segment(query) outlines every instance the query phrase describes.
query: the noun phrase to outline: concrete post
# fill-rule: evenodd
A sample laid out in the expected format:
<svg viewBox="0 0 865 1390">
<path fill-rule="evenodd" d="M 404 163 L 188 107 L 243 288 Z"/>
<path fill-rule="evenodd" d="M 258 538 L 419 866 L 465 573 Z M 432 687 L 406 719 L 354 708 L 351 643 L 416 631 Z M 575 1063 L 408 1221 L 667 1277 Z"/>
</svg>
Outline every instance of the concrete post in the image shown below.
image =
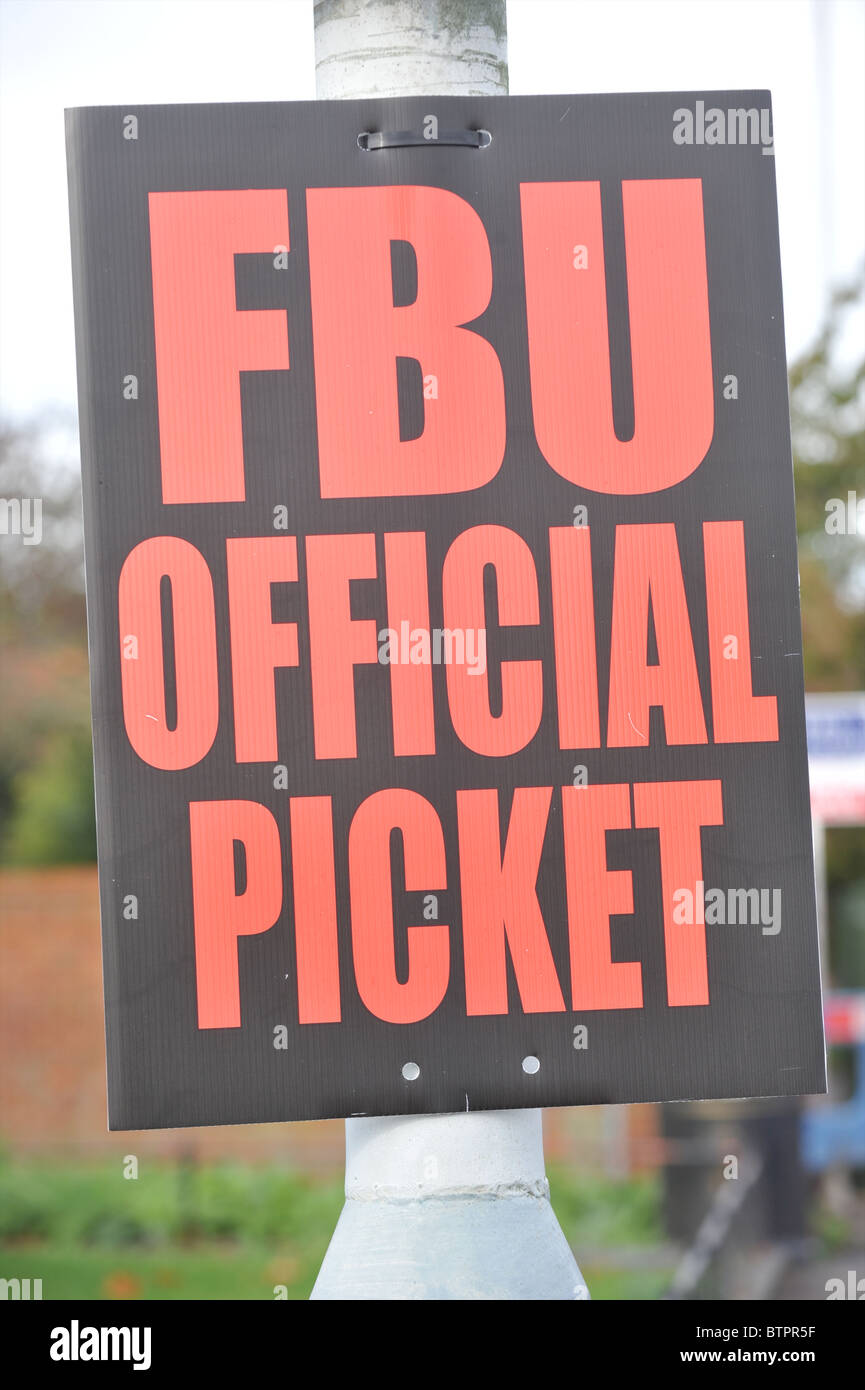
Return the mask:
<svg viewBox="0 0 865 1390">
<path fill-rule="evenodd" d="M 590 1295 L 551 1207 L 543 1157 L 541 1111 L 536 1109 L 442 1115 L 347 1119 L 346 1124 L 346 1202 L 311 1296 L 315 1300 L 582 1300 Z M 315 0 L 316 85 L 319 99 L 383 96 L 500 94 L 508 92 L 505 0 Z"/>
</svg>

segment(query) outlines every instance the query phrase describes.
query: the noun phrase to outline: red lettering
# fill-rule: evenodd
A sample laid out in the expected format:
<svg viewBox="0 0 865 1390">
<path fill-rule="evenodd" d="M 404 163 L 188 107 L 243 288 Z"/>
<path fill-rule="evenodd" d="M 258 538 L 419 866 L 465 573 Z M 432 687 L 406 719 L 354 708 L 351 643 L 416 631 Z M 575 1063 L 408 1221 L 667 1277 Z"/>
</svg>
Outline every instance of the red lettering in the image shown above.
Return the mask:
<svg viewBox="0 0 865 1390">
<path fill-rule="evenodd" d="M 199 1029 L 240 1027 L 241 1019 L 237 938 L 259 933 L 269 930 L 279 918 L 282 905 L 282 872 L 279 830 L 272 814 L 258 802 L 236 801 L 190 802 L 190 839 Z M 242 843 L 246 862 L 246 884 L 243 894 L 236 891 L 234 841 Z"/>
<path fill-rule="evenodd" d="M 707 737 L 689 617 L 674 525 L 666 523 L 618 526 L 616 532 L 611 638 L 609 704 L 607 747 L 648 746 L 649 736 L 649 708 L 659 704 L 663 709 L 667 744 L 706 744 Z M 650 598 L 659 663 L 647 664 L 648 622 Z"/>
<path fill-rule="evenodd" d="M 670 1006 L 707 1005 L 709 998 L 705 929 L 702 924 L 675 922 L 675 894 L 684 888 L 694 895 L 698 883 L 703 881 L 701 837 L 701 826 L 723 825 L 722 783 L 717 781 L 705 781 L 634 784 L 635 826 L 640 827 L 658 827 L 659 834 L 668 1002 Z"/>
<path fill-rule="evenodd" d="M 597 663 L 589 527 L 551 528 L 549 532 L 553 623 L 558 701 L 558 720 L 560 747 L 564 749 L 597 748 L 600 744 Z"/>
<path fill-rule="evenodd" d="M 407 623 L 409 634 L 416 631 L 430 632 L 429 606 L 426 561 L 426 538 L 423 532 L 386 533 L 384 538 L 388 623 L 392 631 L 401 635 L 403 623 Z M 426 755 L 435 753 L 435 729 L 431 664 L 400 661 L 390 662 L 394 752 L 396 756 Z"/>
<path fill-rule="evenodd" d="M 219 722 L 219 703 L 214 600 L 210 574 L 204 558 L 195 547 L 178 537 L 164 536 L 144 540 L 128 554 L 120 573 L 118 589 L 122 697 L 125 728 L 132 747 L 145 762 L 162 770 L 188 768 L 201 760 L 212 746 Z M 161 595 L 163 577 L 170 581 L 173 622 L 176 725 L 170 730 L 167 723 Z"/>
<path fill-rule="evenodd" d="M 234 709 L 236 758 L 238 762 L 274 761 L 278 753 L 274 673 L 277 668 L 298 666 L 298 644 L 296 623 L 272 623 L 271 584 L 294 581 L 298 579 L 296 538 L 286 537 L 228 538 L 226 548 Z"/>
<path fill-rule="evenodd" d="M 719 743 L 778 741 L 777 699 L 773 696 L 753 697 L 744 532 L 742 521 L 703 523 L 714 742 Z"/>
<path fill-rule="evenodd" d="M 523 539 L 504 527 L 488 525 L 471 528 L 455 538 L 443 564 L 442 588 L 445 629 L 484 634 L 485 652 L 488 648 L 483 571 L 490 565 L 496 573 L 499 626 L 537 625 L 539 621 L 537 578 L 532 553 Z M 501 712 L 494 716 L 490 710 L 488 669 L 452 661 L 446 666 L 448 698 L 453 726 L 460 740 L 475 752 L 492 757 L 507 756 L 525 747 L 537 732 L 542 714 L 543 675 L 540 661 L 509 661 L 501 663 Z"/>
<path fill-rule="evenodd" d="M 377 574 L 375 536 L 371 534 L 309 536 L 306 542 L 310 654 L 315 750 L 317 759 L 352 758 L 357 756 L 354 672 L 355 664 L 378 662 L 377 623 L 373 619 L 355 620 L 351 617 L 350 580 L 375 578 Z"/>
<path fill-rule="evenodd" d="M 514 791 L 505 847 L 502 857 L 497 790 L 491 789 L 457 791 L 457 799 L 467 1015 L 507 1014 L 508 1008 L 506 941 L 525 1013 L 564 1011 L 565 1006 L 536 890 L 552 792 L 552 787 L 518 788 Z"/>
<path fill-rule="evenodd" d="M 379 791 L 362 802 L 353 819 L 349 834 L 349 866 L 353 953 L 358 992 L 371 1013 L 389 1023 L 412 1023 L 431 1015 L 444 998 L 449 978 L 449 926 L 439 923 L 408 927 L 408 977 L 403 983 L 397 977 L 395 960 L 390 841 L 392 831 L 399 830 L 403 841 L 406 891 L 439 891 L 447 885 L 445 850 L 441 826 L 434 808 L 421 795 L 402 788 Z"/>
<path fill-rule="evenodd" d="M 493 283 L 488 241 L 480 218 L 469 204 L 449 190 L 423 186 L 308 189 L 307 202 L 321 497 L 397 496 L 455 492 L 482 487 L 500 470 L 505 445 L 504 387 L 498 357 L 489 342 L 465 326 L 487 309 Z M 437 399 L 425 401 L 424 429 L 416 439 L 400 440 L 396 357 L 412 358 L 420 363 L 422 375 L 436 377 Z M 417 296 L 411 305 L 393 306 L 391 242 L 410 242 L 417 262 Z"/>
<path fill-rule="evenodd" d="M 247 190 L 150 192 L 149 197 L 154 319 L 163 502 L 169 504 L 245 500 L 240 371 L 286 370 L 290 363 L 285 310 L 236 310 L 235 254 L 272 252 L 275 245 L 289 246 L 287 195 L 283 189 Z"/>
<path fill-rule="evenodd" d="M 611 494 L 641 494 L 671 487 L 692 474 L 707 454 L 714 428 L 712 365 L 701 183 L 699 179 L 625 180 L 622 185 L 635 425 L 632 440 L 621 442 L 614 433 L 600 185 L 597 181 L 521 184 L 530 375 L 536 436 L 542 453 L 554 470 L 578 486 Z M 575 268 L 577 245 L 587 248 L 585 268 Z"/>
<path fill-rule="evenodd" d="M 335 869 L 331 797 L 290 798 L 290 815 L 299 1023 L 338 1023 L 341 1019 Z"/>
<path fill-rule="evenodd" d="M 631 871 L 612 871 L 607 868 L 606 831 L 631 828 L 630 792 L 628 784 L 564 786 L 562 801 L 571 968 L 572 1006 L 575 1011 L 643 1007 L 641 963 L 637 962 L 612 962 L 609 918 L 634 913 Z"/>
</svg>

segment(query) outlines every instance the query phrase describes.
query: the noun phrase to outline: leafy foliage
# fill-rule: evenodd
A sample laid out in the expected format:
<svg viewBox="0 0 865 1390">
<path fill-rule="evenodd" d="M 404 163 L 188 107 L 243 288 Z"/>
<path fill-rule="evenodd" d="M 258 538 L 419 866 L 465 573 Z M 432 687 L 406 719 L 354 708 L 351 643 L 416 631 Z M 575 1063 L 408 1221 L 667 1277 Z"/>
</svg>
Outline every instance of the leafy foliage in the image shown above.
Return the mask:
<svg viewBox="0 0 865 1390">
<path fill-rule="evenodd" d="M 54 415 L 30 426 L 0 427 L 0 497 L 39 499 L 42 511 L 41 543 L 26 546 L 20 537 L 0 535 L 0 649 L 3 653 L 0 686 L 0 862 L 32 865 L 94 860 L 95 844 L 80 489 L 74 419 Z"/>
<path fill-rule="evenodd" d="M 851 327 L 861 327 L 865 280 L 861 280 L 835 295 L 824 326 L 811 350 L 792 365 L 790 386 L 806 688 L 810 690 L 865 689 L 865 534 L 827 534 L 827 505 L 833 498 L 845 502 L 852 491 L 859 500 L 865 499 L 865 359 L 860 346 L 852 364 L 843 350 L 844 336 Z"/>
</svg>

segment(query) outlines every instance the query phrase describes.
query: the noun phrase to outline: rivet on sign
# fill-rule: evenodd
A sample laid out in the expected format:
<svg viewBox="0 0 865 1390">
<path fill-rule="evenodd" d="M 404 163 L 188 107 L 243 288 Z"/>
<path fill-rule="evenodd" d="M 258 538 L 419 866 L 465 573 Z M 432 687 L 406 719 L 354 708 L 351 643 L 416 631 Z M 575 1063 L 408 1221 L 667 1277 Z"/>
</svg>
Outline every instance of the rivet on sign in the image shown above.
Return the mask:
<svg viewBox="0 0 865 1390">
<path fill-rule="evenodd" d="M 402 1066 L 402 1075 L 405 1080 L 412 1081 L 418 1078 L 420 1074 L 420 1068 L 416 1062 L 408 1062 Z"/>
<path fill-rule="evenodd" d="M 522 1062 L 522 1068 L 525 1073 L 530 1074 L 536 1074 L 540 1068 L 540 1062 L 538 1058 L 530 1055 L 524 1058 Z"/>
</svg>

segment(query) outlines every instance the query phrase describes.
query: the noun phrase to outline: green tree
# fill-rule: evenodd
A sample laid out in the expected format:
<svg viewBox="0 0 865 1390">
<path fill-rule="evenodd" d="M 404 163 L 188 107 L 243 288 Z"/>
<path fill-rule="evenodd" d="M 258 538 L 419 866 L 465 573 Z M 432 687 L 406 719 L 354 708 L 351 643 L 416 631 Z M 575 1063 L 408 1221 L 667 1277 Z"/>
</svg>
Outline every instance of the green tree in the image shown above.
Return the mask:
<svg viewBox="0 0 865 1390">
<path fill-rule="evenodd" d="M 865 500 L 865 359 L 860 348 L 854 360 L 841 348 L 850 326 L 859 326 L 865 298 L 865 280 L 835 294 L 823 328 L 812 348 L 791 366 L 790 383 L 806 688 L 813 691 L 865 689 L 865 534 L 829 534 L 826 527 L 831 499 L 846 501 L 850 492 Z"/>
<path fill-rule="evenodd" d="M 4 846 L 3 859 L 18 866 L 86 862 L 95 858 L 95 817 L 91 742 L 88 729 L 68 727 L 58 729 L 41 741 L 36 759 L 13 779 L 12 792 L 14 812 Z"/>
<path fill-rule="evenodd" d="M 39 499 L 43 531 L 38 544 L 24 545 L 20 536 L 0 534 L 0 862 L 33 864 L 93 860 L 95 851 L 80 488 L 74 418 L 55 414 L 29 425 L 0 426 L 0 497 Z"/>
</svg>

